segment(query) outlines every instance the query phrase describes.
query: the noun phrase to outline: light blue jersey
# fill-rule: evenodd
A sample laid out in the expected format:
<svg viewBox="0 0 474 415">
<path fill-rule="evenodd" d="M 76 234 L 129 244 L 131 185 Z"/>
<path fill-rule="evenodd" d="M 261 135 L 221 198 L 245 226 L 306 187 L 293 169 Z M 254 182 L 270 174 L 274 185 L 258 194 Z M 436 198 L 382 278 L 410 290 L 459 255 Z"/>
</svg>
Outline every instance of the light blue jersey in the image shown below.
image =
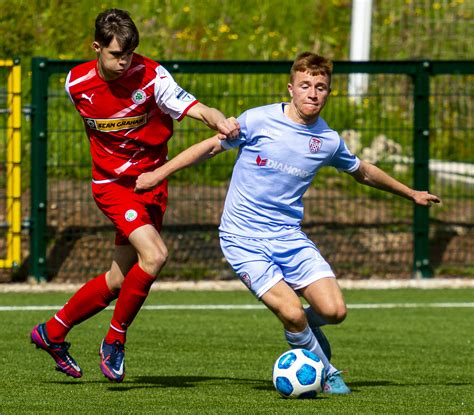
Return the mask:
<svg viewBox="0 0 474 415">
<path fill-rule="evenodd" d="M 250 238 L 278 238 L 300 230 L 304 210 L 302 198 L 320 167 L 332 166 L 341 171 L 353 172 L 359 168 L 360 160 L 350 152 L 337 132 L 331 129 L 321 117 L 311 126 L 295 123 L 284 114 L 284 102 L 251 109 L 243 113 L 238 119 L 241 129 L 240 139 L 222 142 L 226 149 L 240 146 L 226 200 L 219 230 L 221 235 L 235 235 Z"/>
</svg>

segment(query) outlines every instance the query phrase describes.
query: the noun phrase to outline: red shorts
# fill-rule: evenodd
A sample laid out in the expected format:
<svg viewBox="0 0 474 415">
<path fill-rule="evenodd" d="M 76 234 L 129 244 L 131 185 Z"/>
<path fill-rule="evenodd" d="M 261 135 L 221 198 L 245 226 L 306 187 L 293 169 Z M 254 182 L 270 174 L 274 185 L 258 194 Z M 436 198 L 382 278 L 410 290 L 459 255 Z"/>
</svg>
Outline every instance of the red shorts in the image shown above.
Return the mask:
<svg viewBox="0 0 474 415">
<path fill-rule="evenodd" d="M 128 239 L 129 235 L 136 229 L 147 224 L 151 224 L 160 232 L 162 227 L 163 219 L 167 204 L 168 193 L 167 186 L 167 181 L 162 182 L 158 187 L 150 191 L 142 193 L 135 193 L 134 190 L 136 179 L 121 179 L 115 182 L 103 183 L 100 184 L 92 182 L 92 192 L 94 200 L 99 208 L 113 223 L 116 229 L 115 245 L 126 245 L 130 243 Z"/>
</svg>

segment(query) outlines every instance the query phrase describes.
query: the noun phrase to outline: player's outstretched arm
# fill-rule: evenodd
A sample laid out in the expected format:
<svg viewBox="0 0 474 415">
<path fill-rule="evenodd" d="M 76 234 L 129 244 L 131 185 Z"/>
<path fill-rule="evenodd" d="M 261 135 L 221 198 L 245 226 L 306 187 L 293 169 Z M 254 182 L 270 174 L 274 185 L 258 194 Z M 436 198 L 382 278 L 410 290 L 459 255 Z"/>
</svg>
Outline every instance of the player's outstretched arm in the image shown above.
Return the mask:
<svg viewBox="0 0 474 415">
<path fill-rule="evenodd" d="M 376 188 L 396 194 L 410 200 L 419 205 L 426 206 L 430 206 L 434 203 L 440 203 L 441 200 L 436 196 L 426 191 L 418 191 L 410 188 L 389 175 L 381 169 L 370 163 L 361 160 L 359 169 L 349 174 L 360 183 Z"/>
<path fill-rule="evenodd" d="M 201 121 L 209 127 L 215 130 L 229 138 L 233 139 L 239 137 L 240 127 L 238 121 L 233 117 L 226 118 L 219 110 L 207 106 L 199 102 L 190 108 L 187 115 L 194 119 Z"/>
<path fill-rule="evenodd" d="M 136 179 L 135 192 L 141 192 L 153 189 L 155 187 L 165 179 L 177 171 L 198 163 L 212 157 L 221 152 L 225 151 L 221 144 L 221 140 L 227 139 L 225 135 L 219 133 L 212 137 L 195 144 L 183 151 L 163 165 L 151 172 L 143 173 Z"/>
</svg>

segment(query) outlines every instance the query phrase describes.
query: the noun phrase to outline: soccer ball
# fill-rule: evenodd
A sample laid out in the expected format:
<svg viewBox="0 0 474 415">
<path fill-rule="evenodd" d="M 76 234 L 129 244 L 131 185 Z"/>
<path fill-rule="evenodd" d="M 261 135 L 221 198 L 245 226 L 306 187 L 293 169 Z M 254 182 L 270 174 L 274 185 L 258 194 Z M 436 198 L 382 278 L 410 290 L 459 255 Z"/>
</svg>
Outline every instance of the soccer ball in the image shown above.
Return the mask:
<svg viewBox="0 0 474 415">
<path fill-rule="evenodd" d="M 323 389 L 325 377 L 325 371 L 323 363 L 317 355 L 305 349 L 292 349 L 282 354 L 276 361 L 273 368 L 273 383 L 277 391 L 285 398 L 313 398 Z"/>
</svg>

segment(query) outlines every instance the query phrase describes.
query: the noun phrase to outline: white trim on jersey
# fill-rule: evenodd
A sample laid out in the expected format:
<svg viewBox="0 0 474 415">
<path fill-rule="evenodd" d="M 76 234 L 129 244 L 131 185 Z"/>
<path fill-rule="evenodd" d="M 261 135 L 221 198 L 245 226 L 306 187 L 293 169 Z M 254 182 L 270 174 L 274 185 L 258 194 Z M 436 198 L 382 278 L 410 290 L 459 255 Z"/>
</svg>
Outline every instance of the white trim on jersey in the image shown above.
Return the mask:
<svg viewBox="0 0 474 415">
<path fill-rule="evenodd" d="M 114 168 L 114 172 L 117 174 L 120 174 L 127 170 L 129 167 L 137 163 L 138 162 L 133 162 L 133 160 L 137 154 L 138 154 L 143 151 L 143 148 L 139 148 L 141 149 L 136 150 L 132 156 L 130 157 L 128 161 L 115 169 Z"/>
<path fill-rule="evenodd" d="M 360 159 L 356 156 L 355 155 L 356 163 L 352 168 L 342 171 L 344 171 L 350 173 L 352 173 L 359 169 L 360 165 Z"/>
<path fill-rule="evenodd" d="M 80 77 L 73 81 L 69 83 L 69 75 L 66 83 L 67 85 L 68 83 L 68 87 L 71 87 L 77 84 L 92 78 L 96 75 L 96 70 L 97 69 L 93 68 L 85 75 L 81 77 Z"/>
<path fill-rule="evenodd" d="M 71 94 L 70 91 L 70 82 L 71 72 L 69 72 L 66 79 L 65 84 L 65 89 L 70 100 L 73 104 L 75 104 Z"/>
<path fill-rule="evenodd" d="M 114 182 L 118 180 L 120 178 L 111 178 L 113 179 L 108 179 L 98 180 L 92 179 L 92 182 L 95 184 L 102 184 Z"/>
</svg>

